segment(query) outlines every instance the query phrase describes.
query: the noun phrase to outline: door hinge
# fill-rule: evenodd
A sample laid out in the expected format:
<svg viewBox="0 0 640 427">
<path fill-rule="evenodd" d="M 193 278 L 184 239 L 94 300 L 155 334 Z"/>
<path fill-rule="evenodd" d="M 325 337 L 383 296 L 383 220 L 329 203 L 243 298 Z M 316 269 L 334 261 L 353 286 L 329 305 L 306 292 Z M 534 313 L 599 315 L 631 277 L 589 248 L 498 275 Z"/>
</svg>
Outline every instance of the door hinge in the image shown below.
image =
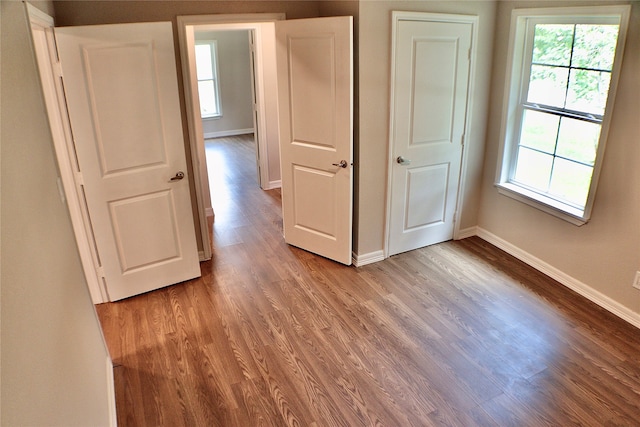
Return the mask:
<svg viewBox="0 0 640 427">
<path fill-rule="evenodd" d="M 466 134 L 462 134 L 461 139 L 461 145 L 464 149 L 464 147 L 466 140 L 465 141 L 466 137 Z"/>
<path fill-rule="evenodd" d="M 81 186 L 84 186 L 83 174 L 79 171 L 75 172 L 75 179 L 77 184 Z"/>
<path fill-rule="evenodd" d="M 100 278 L 106 283 L 105 279 L 106 279 L 104 270 L 103 266 L 97 266 L 96 269 L 97 274 L 99 278 Z"/>
</svg>

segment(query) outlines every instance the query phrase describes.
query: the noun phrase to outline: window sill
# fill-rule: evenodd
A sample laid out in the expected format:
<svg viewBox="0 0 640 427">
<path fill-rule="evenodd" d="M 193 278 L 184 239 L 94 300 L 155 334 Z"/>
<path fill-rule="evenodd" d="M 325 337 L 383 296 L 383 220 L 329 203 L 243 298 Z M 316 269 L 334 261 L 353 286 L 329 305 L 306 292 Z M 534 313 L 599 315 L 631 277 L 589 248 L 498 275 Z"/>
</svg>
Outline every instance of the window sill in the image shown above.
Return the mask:
<svg viewBox="0 0 640 427">
<path fill-rule="evenodd" d="M 215 115 L 201 116 L 202 120 L 214 120 L 221 119 L 222 117 L 221 113 L 220 115 Z"/>
<path fill-rule="evenodd" d="M 503 195 L 519 201 L 540 210 L 571 223 L 577 226 L 581 226 L 587 223 L 589 218 L 584 216 L 585 212 L 572 206 L 563 203 L 510 183 L 497 183 L 496 186 L 499 193 Z"/>
</svg>

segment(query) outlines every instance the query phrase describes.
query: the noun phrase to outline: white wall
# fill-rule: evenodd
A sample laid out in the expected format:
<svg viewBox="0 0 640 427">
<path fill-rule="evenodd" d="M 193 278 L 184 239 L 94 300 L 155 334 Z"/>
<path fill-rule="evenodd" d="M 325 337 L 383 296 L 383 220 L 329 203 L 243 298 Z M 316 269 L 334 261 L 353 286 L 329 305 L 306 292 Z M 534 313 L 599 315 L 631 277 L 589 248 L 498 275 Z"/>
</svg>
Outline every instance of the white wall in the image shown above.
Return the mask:
<svg viewBox="0 0 640 427">
<path fill-rule="evenodd" d="M 520 1 L 516 2 L 498 2 L 498 7 L 493 75 L 492 79 L 486 159 L 478 225 L 488 236 L 502 244 L 516 249 L 557 275 L 564 281 L 604 306 L 609 305 L 620 314 L 640 326 L 640 292 L 631 286 L 636 271 L 640 269 L 640 22 L 640 2 L 634 1 L 616 100 L 596 199 L 590 223 L 579 227 L 499 194 L 494 186 L 497 163 L 509 33 L 510 15 L 513 8 L 586 5 L 597 4 L 626 4 L 630 2 L 614 2 L 557 1 L 552 4 L 546 1 Z"/>
<path fill-rule="evenodd" d="M 84 278 L 66 206 L 61 200 L 56 182 L 57 170 L 30 38 L 29 26 L 23 2 L 3 0 L 0 4 L 1 24 L 1 145 L 0 149 L 2 190 L 1 197 L 1 353 L 2 373 L 1 394 L 2 410 L 0 424 L 7 426 L 44 425 L 51 426 L 107 426 L 111 421 L 109 378 L 113 376 L 111 364 Z M 51 2 L 37 5 L 51 14 Z"/>
<path fill-rule="evenodd" d="M 253 110 L 251 88 L 251 80 L 249 35 L 247 30 L 209 31 L 201 31 L 195 30 L 195 40 L 217 40 L 218 56 L 219 82 L 221 96 L 222 118 L 203 119 L 203 130 L 206 138 L 241 133 L 246 133 L 247 129 L 253 129 Z"/>
</svg>

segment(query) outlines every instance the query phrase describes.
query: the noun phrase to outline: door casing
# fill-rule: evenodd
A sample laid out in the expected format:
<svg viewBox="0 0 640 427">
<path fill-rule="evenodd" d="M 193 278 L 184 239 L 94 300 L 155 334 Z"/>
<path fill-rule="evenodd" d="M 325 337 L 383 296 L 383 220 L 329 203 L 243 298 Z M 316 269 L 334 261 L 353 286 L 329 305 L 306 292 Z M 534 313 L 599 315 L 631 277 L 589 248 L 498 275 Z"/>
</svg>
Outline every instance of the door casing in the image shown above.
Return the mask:
<svg viewBox="0 0 640 427">
<path fill-rule="evenodd" d="M 79 170 L 74 151 L 71 129 L 65 103 L 53 33 L 54 29 L 54 22 L 52 18 L 31 5 L 25 2 L 31 25 L 31 33 L 39 71 L 45 103 L 60 175 L 59 182 L 62 198 L 66 200 L 83 270 L 92 301 L 95 305 L 109 300 L 106 291 L 98 276 L 97 270 L 98 266 L 96 246 L 89 223 L 89 216 L 86 202 L 80 195 L 80 187 L 76 177 Z"/>
<path fill-rule="evenodd" d="M 395 77 L 396 37 L 398 23 L 403 20 L 432 22 L 455 23 L 463 23 L 472 25 L 471 56 L 467 94 L 467 107 L 464 134 L 469 135 L 472 111 L 469 106 L 473 105 L 475 67 L 478 33 L 478 16 L 472 15 L 443 14 L 419 12 L 392 11 L 392 42 L 390 88 L 391 86 L 390 100 L 394 100 L 394 85 Z M 392 143 L 394 128 L 394 109 L 390 108 L 388 159 L 387 178 L 386 220 L 385 227 L 384 258 L 389 257 L 389 247 L 391 224 L 392 192 L 392 172 L 395 160 L 393 157 L 394 147 Z M 467 166 L 467 144 L 465 139 L 462 150 L 460 177 L 457 192 L 454 219 L 454 239 L 460 239 L 460 218 L 463 207 L 463 198 Z"/>
</svg>

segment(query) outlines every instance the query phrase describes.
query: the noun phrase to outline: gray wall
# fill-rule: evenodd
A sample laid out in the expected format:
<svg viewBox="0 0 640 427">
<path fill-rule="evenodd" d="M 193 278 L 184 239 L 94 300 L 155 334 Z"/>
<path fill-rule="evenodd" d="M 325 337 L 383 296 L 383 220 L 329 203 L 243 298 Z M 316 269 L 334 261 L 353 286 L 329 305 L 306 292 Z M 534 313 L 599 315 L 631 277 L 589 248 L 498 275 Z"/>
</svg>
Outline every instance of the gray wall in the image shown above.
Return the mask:
<svg viewBox="0 0 640 427">
<path fill-rule="evenodd" d="M 43 425 L 52 426 L 104 426 L 110 423 L 108 376 L 112 375 L 111 365 L 84 278 L 67 209 L 58 192 L 56 164 L 30 37 L 30 30 L 23 3 L 16 1 L 1 1 L 1 10 L 1 178 L 2 183 L 1 204 L 1 356 L 2 370 L 1 393 L 2 410 L 0 424 L 7 426 Z M 41 3 L 39 7 L 51 13 L 51 3 Z"/>
<path fill-rule="evenodd" d="M 219 83 L 223 116 L 219 118 L 203 119 L 203 128 L 205 137 L 213 136 L 217 133 L 231 133 L 248 129 L 253 129 L 253 107 L 252 103 L 249 35 L 247 30 L 211 31 L 196 31 L 195 40 L 217 40 L 218 56 Z"/>
</svg>

